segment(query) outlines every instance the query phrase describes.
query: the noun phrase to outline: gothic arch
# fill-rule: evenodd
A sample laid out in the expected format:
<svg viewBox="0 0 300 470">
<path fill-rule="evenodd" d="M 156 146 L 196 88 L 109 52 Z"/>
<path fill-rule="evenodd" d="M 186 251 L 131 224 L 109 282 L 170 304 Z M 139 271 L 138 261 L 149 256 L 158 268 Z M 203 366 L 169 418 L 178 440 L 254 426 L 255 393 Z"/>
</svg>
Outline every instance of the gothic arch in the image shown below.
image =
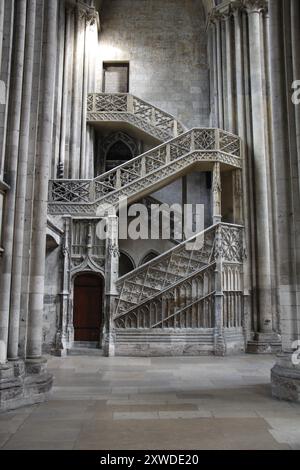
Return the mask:
<svg viewBox="0 0 300 470">
<path fill-rule="evenodd" d="M 136 268 L 136 265 L 133 259 L 128 253 L 123 250 L 120 250 L 119 267 L 119 277 L 121 277 Z"/>
<path fill-rule="evenodd" d="M 145 264 L 160 255 L 159 254 L 159 253 L 152 249 L 151 249 L 144 255 L 139 264 L 140 264 L 141 267 L 144 263 Z"/>
<path fill-rule="evenodd" d="M 115 132 L 111 134 L 104 139 L 103 146 L 103 153 L 106 161 L 107 154 L 112 147 L 112 146 L 118 142 L 121 142 L 127 146 L 131 153 L 133 157 L 137 156 L 138 152 L 137 144 L 136 143 L 134 139 L 132 138 L 127 134 L 123 132 L 119 131 L 120 132 Z"/>
</svg>

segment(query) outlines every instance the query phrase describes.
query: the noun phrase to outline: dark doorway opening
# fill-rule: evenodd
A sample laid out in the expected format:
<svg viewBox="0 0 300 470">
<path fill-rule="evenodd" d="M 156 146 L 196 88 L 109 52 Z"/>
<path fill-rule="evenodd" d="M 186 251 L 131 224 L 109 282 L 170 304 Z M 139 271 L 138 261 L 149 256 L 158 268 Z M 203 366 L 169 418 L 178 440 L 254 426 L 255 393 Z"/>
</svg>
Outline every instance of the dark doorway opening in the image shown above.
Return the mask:
<svg viewBox="0 0 300 470">
<path fill-rule="evenodd" d="M 85 273 L 77 276 L 74 282 L 74 316 L 73 320 L 74 328 L 74 341 L 82 341 L 99 342 L 103 323 L 103 282 L 101 277 L 95 274 L 89 273 Z"/>
<path fill-rule="evenodd" d="M 129 93 L 129 62 L 122 63 L 105 62 L 103 65 L 103 93 Z"/>
<path fill-rule="evenodd" d="M 125 162 L 133 158 L 133 155 L 130 149 L 125 143 L 121 141 L 116 141 L 111 147 L 108 152 L 106 156 L 106 171 L 108 171 Z"/>
</svg>

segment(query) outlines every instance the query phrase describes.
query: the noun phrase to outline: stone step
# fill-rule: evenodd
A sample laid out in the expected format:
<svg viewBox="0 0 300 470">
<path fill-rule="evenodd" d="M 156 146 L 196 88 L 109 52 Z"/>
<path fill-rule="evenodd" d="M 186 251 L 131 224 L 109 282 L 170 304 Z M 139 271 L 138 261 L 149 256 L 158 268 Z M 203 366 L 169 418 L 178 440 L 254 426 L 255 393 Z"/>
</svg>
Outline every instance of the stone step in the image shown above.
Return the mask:
<svg viewBox="0 0 300 470">
<path fill-rule="evenodd" d="M 99 342 L 95 341 L 74 341 L 73 344 L 74 347 L 77 348 L 90 348 L 95 349 L 99 348 Z"/>
<path fill-rule="evenodd" d="M 76 347 L 72 348 L 67 350 L 67 355 L 70 356 L 103 356 L 104 354 L 102 349 L 98 348 L 97 349 L 86 347 L 88 348 L 80 347 L 82 348 Z"/>
</svg>

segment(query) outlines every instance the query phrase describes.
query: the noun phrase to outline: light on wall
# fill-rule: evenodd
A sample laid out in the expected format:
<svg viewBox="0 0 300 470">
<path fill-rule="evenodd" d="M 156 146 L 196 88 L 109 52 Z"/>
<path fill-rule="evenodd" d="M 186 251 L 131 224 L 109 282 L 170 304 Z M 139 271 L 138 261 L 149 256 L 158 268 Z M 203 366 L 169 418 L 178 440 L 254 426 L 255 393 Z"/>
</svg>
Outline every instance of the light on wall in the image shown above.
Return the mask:
<svg viewBox="0 0 300 470">
<path fill-rule="evenodd" d="M 104 61 L 109 60 L 121 60 L 123 51 L 119 48 L 110 44 L 105 43 L 100 41 L 100 49 L 101 57 L 102 57 Z"/>
<path fill-rule="evenodd" d="M 3 216 L 4 200 L 5 194 L 0 188 L 0 256 L 2 252 L 2 236 L 3 220 Z"/>
</svg>

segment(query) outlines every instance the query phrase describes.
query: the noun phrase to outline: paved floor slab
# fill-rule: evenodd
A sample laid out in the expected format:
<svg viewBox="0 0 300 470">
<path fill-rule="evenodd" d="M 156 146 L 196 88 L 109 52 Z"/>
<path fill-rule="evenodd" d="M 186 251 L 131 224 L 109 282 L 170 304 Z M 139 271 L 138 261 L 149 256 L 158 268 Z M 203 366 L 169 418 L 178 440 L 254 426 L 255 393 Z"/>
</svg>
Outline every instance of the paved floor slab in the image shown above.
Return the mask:
<svg viewBox="0 0 300 470">
<path fill-rule="evenodd" d="M 49 357 L 49 368 L 55 376 L 55 384 L 48 402 L 5 413 L 0 415 L 0 449 L 94 449 L 103 450 L 126 449 L 300 449 L 300 405 L 275 400 L 271 397 L 270 380 L 270 370 L 275 361 L 275 357 L 242 355 L 223 358 L 208 357 L 152 358 L 112 358 L 79 356 L 62 358 Z"/>
</svg>

